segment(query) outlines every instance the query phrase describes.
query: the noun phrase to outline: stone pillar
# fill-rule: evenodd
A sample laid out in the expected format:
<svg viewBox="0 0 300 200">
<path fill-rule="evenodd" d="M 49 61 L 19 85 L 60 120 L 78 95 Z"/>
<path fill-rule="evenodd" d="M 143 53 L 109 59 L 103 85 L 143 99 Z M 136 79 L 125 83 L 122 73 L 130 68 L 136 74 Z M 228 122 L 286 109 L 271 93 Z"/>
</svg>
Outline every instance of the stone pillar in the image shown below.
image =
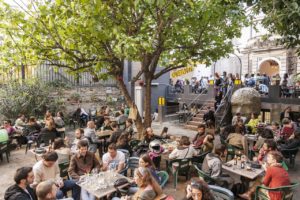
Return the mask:
<svg viewBox="0 0 300 200">
<path fill-rule="evenodd" d="M 140 115 L 141 116 L 143 117 L 144 116 L 143 113 L 143 103 L 144 105 L 143 96 L 144 96 L 143 93 L 143 87 L 141 86 L 137 86 L 136 84 L 135 89 L 135 93 L 134 91 L 135 97 L 135 104 L 137 105 L 138 111 Z"/>
<path fill-rule="evenodd" d="M 158 120 L 160 123 L 164 122 L 165 116 L 165 106 L 161 105 L 158 105 Z"/>
</svg>

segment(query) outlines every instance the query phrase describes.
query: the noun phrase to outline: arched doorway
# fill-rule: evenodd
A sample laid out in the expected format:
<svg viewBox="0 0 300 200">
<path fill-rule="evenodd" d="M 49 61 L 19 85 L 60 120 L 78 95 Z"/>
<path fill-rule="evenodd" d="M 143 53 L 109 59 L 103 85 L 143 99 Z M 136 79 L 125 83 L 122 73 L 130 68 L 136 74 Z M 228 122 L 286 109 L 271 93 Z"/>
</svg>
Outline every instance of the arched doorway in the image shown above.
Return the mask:
<svg viewBox="0 0 300 200">
<path fill-rule="evenodd" d="M 279 74 L 280 70 L 280 66 L 278 62 L 273 59 L 267 59 L 260 63 L 259 68 L 259 73 L 262 74 L 266 74 L 271 77 L 277 75 L 275 74 Z"/>
</svg>

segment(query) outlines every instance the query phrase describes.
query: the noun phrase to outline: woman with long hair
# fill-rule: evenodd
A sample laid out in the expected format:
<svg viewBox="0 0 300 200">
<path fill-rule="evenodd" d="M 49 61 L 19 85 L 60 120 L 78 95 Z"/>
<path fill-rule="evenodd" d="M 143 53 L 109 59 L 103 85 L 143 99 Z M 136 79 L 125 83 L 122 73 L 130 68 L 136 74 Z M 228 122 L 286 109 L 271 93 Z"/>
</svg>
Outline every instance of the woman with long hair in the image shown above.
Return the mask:
<svg viewBox="0 0 300 200">
<path fill-rule="evenodd" d="M 182 200 L 214 200 L 214 198 L 210 191 L 209 187 L 208 187 L 207 183 L 206 183 L 202 180 L 198 178 L 192 178 L 190 184 L 189 183 L 186 189 L 186 197 Z"/>
<path fill-rule="evenodd" d="M 159 177 L 156 172 L 155 167 L 155 166 L 152 160 L 148 154 L 144 154 L 140 156 L 139 161 L 139 167 L 143 167 L 148 169 L 151 173 L 151 174 L 159 184 L 160 182 L 160 181 Z"/>
<path fill-rule="evenodd" d="M 118 150 L 119 149 L 124 149 L 129 151 L 130 155 L 132 155 L 132 150 L 129 144 L 128 134 L 125 132 L 124 131 L 118 139 L 116 145 Z"/>
</svg>

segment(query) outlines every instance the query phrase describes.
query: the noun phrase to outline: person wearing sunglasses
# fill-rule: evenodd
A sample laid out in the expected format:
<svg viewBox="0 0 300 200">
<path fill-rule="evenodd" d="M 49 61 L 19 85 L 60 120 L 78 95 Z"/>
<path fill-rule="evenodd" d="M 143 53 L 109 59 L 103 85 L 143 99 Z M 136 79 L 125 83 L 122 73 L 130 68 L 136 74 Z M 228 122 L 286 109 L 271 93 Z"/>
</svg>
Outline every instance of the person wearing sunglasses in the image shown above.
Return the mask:
<svg viewBox="0 0 300 200">
<path fill-rule="evenodd" d="M 191 181 L 190 185 L 189 183 L 186 189 L 186 197 L 182 200 L 214 200 L 214 198 L 210 191 L 210 190 L 207 184 L 202 180 L 198 178 L 192 178 Z"/>
</svg>

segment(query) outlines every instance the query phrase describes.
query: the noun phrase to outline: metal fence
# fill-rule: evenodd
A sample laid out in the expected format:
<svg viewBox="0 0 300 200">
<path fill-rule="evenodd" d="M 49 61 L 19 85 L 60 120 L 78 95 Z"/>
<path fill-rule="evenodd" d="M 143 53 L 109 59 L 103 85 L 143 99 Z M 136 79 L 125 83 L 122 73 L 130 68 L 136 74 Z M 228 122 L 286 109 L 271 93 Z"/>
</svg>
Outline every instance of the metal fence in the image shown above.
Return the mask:
<svg viewBox="0 0 300 200">
<path fill-rule="evenodd" d="M 89 72 L 84 72 L 80 73 L 77 75 L 68 73 L 62 68 L 56 68 L 49 64 L 50 63 L 45 62 L 45 63 L 38 66 L 30 67 L 31 66 L 21 69 L 11 69 L 9 72 L 0 74 L 0 82 L 4 82 L 10 80 L 25 78 L 25 79 L 32 78 L 37 78 L 44 82 L 62 82 L 67 84 L 71 86 L 83 86 L 87 87 L 96 85 L 100 84 L 106 86 L 112 86 L 110 87 L 116 86 L 116 81 L 112 79 L 104 80 L 99 80 L 98 82 L 94 82 L 93 77 Z M 101 73 L 105 73 L 104 69 Z"/>
</svg>

